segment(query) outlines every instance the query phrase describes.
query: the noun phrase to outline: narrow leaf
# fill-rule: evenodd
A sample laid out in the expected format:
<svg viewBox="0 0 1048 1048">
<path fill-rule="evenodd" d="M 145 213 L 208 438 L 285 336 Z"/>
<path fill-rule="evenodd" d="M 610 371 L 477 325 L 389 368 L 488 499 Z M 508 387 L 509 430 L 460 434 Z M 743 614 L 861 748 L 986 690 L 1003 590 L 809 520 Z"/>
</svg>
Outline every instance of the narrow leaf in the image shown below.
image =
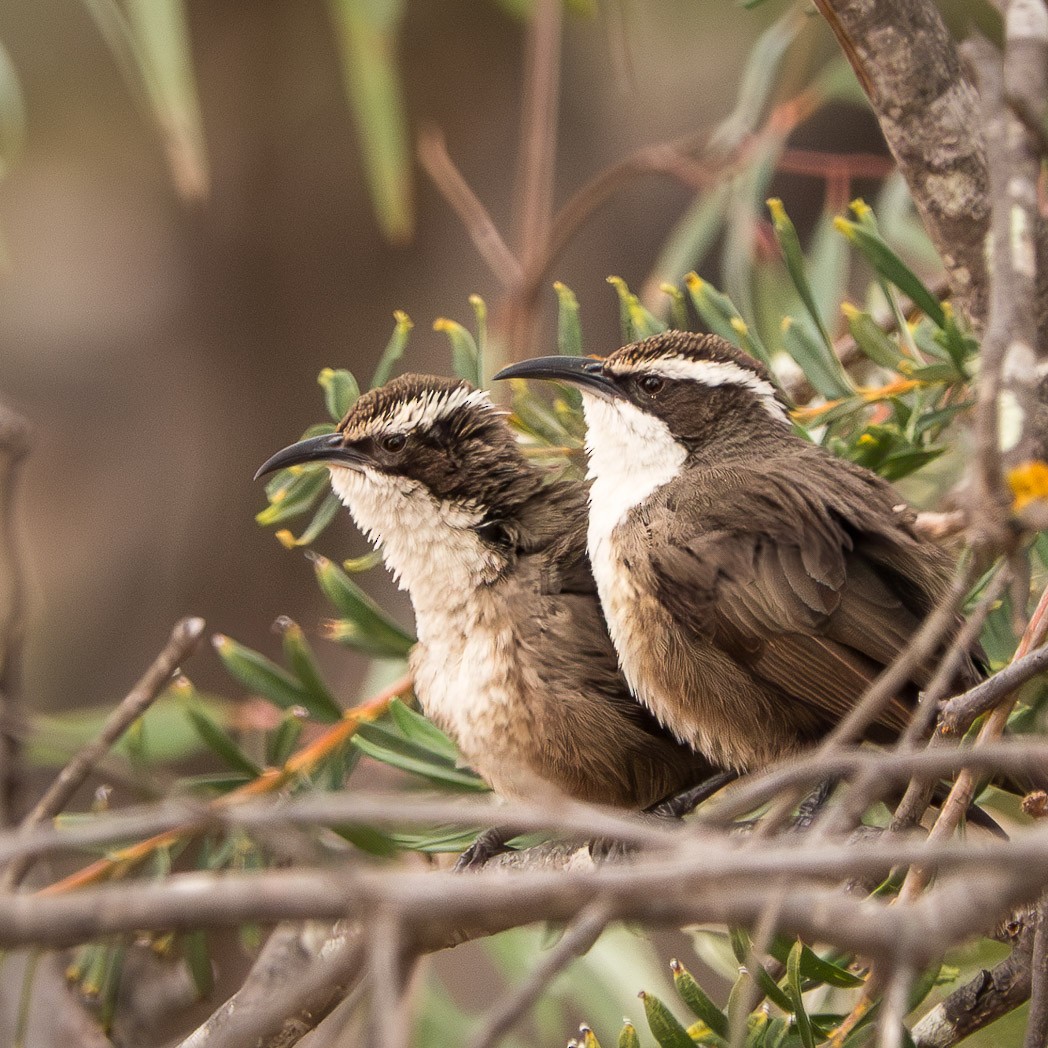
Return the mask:
<svg viewBox="0 0 1048 1048">
<path fill-rule="evenodd" d="M 804 1048 L 815 1048 L 815 1037 L 810 1019 L 808 1015 L 803 1001 L 800 970 L 803 945 L 799 940 L 790 952 L 787 962 L 787 982 L 796 1020 L 798 1033 Z"/>
<path fill-rule="evenodd" d="M 243 773 L 253 778 L 259 777 L 262 773 L 262 769 L 244 753 L 228 734 L 217 725 L 203 710 L 190 705 L 186 710 L 187 715 L 203 742 L 211 749 L 232 769 Z"/>
<path fill-rule="evenodd" d="M 835 227 L 858 248 L 877 273 L 904 293 L 940 328 L 945 327 L 946 319 L 940 302 L 898 256 L 891 249 L 878 234 L 859 222 L 853 222 L 839 216 L 835 221 Z"/>
<path fill-rule="evenodd" d="M 185 933 L 182 939 L 183 953 L 186 964 L 199 998 L 203 999 L 210 995 L 214 987 L 214 970 L 208 944 L 207 933 L 202 930 Z"/>
<path fill-rule="evenodd" d="M 439 318 L 433 323 L 434 330 L 445 333 L 449 340 L 452 351 L 453 370 L 456 375 L 478 387 L 481 382 L 479 353 L 473 336 L 466 328 L 454 321 L 447 318 Z"/>
<path fill-rule="evenodd" d="M 729 1036 L 729 1024 L 727 1016 L 717 1007 L 701 988 L 691 973 L 678 960 L 671 960 L 670 965 L 676 989 L 684 1002 L 700 1020 L 704 1022 L 714 1033 L 723 1038 Z"/>
<path fill-rule="evenodd" d="M 335 517 L 341 505 L 339 498 L 333 492 L 329 492 L 316 510 L 310 523 L 297 539 L 289 529 L 282 529 L 275 532 L 275 536 L 285 549 L 291 549 L 311 545 L 331 522 Z"/>
<path fill-rule="evenodd" d="M 665 283 L 660 285 L 660 289 L 669 299 L 669 312 L 670 324 L 673 329 L 681 331 L 689 330 L 690 325 L 685 297 L 680 288 L 673 284 Z"/>
<path fill-rule="evenodd" d="M 342 719 L 343 709 L 334 697 L 321 677 L 315 663 L 315 658 L 300 626 L 288 618 L 282 616 L 277 622 L 277 627 L 282 633 L 285 659 L 309 697 L 309 702 L 303 704 L 315 718 L 323 722 L 333 723 Z"/>
<path fill-rule="evenodd" d="M 709 330 L 745 350 L 770 368 L 771 360 L 770 355 L 758 336 L 750 331 L 731 299 L 695 273 L 688 273 L 685 278 L 685 283 L 696 311 Z"/>
<path fill-rule="evenodd" d="M 578 301 L 573 291 L 564 284 L 558 281 L 553 286 L 558 299 L 558 350 L 561 355 L 570 356 L 581 356 L 583 352 L 583 345 Z"/>
<path fill-rule="evenodd" d="M 300 684 L 285 670 L 261 654 L 221 634 L 213 636 L 213 644 L 226 669 L 248 689 L 266 698 L 285 709 L 300 706 L 308 709 L 308 697 Z"/>
<path fill-rule="evenodd" d="M 840 307 L 847 321 L 850 332 L 858 347 L 868 359 L 880 367 L 897 371 L 904 357 L 898 345 L 882 330 L 869 313 L 857 309 L 849 303 L 845 302 Z"/>
<path fill-rule="evenodd" d="M 327 470 L 323 468 L 304 469 L 293 476 L 289 483 L 277 489 L 270 498 L 270 504 L 255 516 L 256 522 L 263 526 L 271 526 L 309 511 L 320 497 L 328 482 Z"/>
<path fill-rule="evenodd" d="M 478 294 L 471 294 L 468 300 L 474 312 L 476 327 L 477 365 L 478 385 L 482 382 L 485 369 L 485 363 L 488 358 L 487 304 Z"/>
<path fill-rule="evenodd" d="M 816 333 L 812 324 L 804 318 L 785 317 L 782 322 L 783 346 L 800 367 L 808 380 L 818 393 L 830 400 L 844 398 L 854 393 L 854 389 L 844 372 L 832 349 L 828 349 Z"/>
<path fill-rule="evenodd" d="M 342 58 L 342 71 L 348 98 L 353 111 L 375 212 L 384 233 L 391 241 L 402 242 L 410 236 L 413 228 L 412 175 L 411 149 L 396 57 L 397 35 L 404 5 L 400 0 L 329 0 Z"/>
<path fill-rule="evenodd" d="M 414 638 L 403 630 L 337 565 L 325 557 L 313 556 L 314 569 L 322 591 L 338 610 L 348 626 L 337 639 L 341 642 L 382 657 L 405 657 L 414 643 Z"/>
<path fill-rule="evenodd" d="M 666 325 L 643 306 L 637 296 L 631 292 L 624 280 L 617 276 L 609 276 L 606 281 L 613 286 L 618 296 L 620 307 L 620 323 L 624 343 L 638 341 L 666 330 Z"/>
<path fill-rule="evenodd" d="M 410 708 L 399 699 L 393 699 L 390 705 L 390 716 L 405 738 L 453 763 L 459 759 L 459 752 L 454 742 L 425 717 Z"/>
<path fill-rule="evenodd" d="M 632 1023 L 626 1020 L 619 1034 L 618 1041 L 618 1048 L 641 1048 L 639 1037 Z"/>
<path fill-rule="evenodd" d="M 359 386 L 354 376 L 348 370 L 326 367 L 319 373 L 317 381 L 324 391 L 326 406 L 329 414 L 336 423 L 341 421 L 358 398 L 360 394 Z"/>
<path fill-rule="evenodd" d="M 351 739 L 351 744 L 365 754 L 381 762 L 447 787 L 474 792 L 485 792 L 489 789 L 481 779 L 470 773 L 424 760 L 375 743 L 364 737 L 364 733 L 359 730 Z"/>
<path fill-rule="evenodd" d="M 822 318 L 807 278 L 806 263 L 795 227 L 786 212 L 781 200 L 777 198 L 771 198 L 766 202 L 772 217 L 773 227 L 782 252 L 788 273 L 809 315 L 830 355 L 833 353 L 832 341 Z"/>
<path fill-rule="evenodd" d="M 642 991 L 639 995 L 643 1002 L 649 1028 L 661 1048 L 694 1048 L 694 1043 L 684 1027 L 673 1015 L 662 1001 L 654 995 Z"/>
<path fill-rule="evenodd" d="M 371 381 L 371 388 L 376 388 L 385 384 L 390 377 L 394 366 L 402 356 L 406 348 L 413 323 L 405 312 L 397 310 L 393 314 L 395 322 L 394 330 L 381 356 Z"/>
</svg>

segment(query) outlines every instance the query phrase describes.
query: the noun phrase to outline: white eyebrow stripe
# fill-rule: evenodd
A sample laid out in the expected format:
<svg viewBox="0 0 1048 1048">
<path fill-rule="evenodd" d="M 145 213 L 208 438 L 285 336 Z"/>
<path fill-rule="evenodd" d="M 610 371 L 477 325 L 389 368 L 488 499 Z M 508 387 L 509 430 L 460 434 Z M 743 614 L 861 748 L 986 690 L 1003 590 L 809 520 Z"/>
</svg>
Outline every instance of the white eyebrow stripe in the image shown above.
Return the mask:
<svg viewBox="0 0 1048 1048">
<path fill-rule="evenodd" d="M 466 406 L 479 405 L 493 406 L 486 391 L 460 387 L 449 390 L 424 393 L 400 404 L 392 414 L 381 419 L 383 432 L 408 432 L 420 427 L 428 427 Z"/>
<path fill-rule="evenodd" d="M 771 383 L 743 366 L 730 362 L 693 359 L 677 356 L 647 360 L 630 367 L 629 371 L 652 373 L 671 380 L 690 380 L 709 387 L 731 385 L 749 389 L 756 394 L 765 410 L 776 420 L 789 424 L 788 414 Z"/>
</svg>

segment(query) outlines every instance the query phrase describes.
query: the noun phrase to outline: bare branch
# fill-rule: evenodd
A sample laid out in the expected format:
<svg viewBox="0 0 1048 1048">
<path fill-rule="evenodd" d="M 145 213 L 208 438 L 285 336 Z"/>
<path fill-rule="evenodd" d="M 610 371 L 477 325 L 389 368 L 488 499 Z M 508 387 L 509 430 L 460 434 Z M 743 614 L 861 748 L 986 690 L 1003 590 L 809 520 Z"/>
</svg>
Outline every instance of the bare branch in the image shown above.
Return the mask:
<svg viewBox="0 0 1048 1048">
<path fill-rule="evenodd" d="M 963 735 L 978 717 L 990 710 L 1029 681 L 1048 671 L 1048 647 L 1041 647 L 1014 661 L 986 680 L 962 694 L 949 699 L 943 707 L 939 722 L 939 730 L 945 734 Z"/>
<path fill-rule="evenodd" d="M 565 932 L 555 947 L 547 952 L 535 967 L 526 981 L 511 995 L 496 1005 L 470 1043 L 470 1048 L 494 1048 L 536 1002 L 549 984 L 572 961 L 586 953 L 603 932 L 610 918 L 609 910 L 598 901 L 582 911 L 576 920 Z"/>
<path fill-rule="evenodd" d="M 146 712 L 182 662 L 197 646 L 205 626 L 202 618 L 185 618 L 176 623 L 166 645 L 146 672 L 109 716 L 97 736 L 81 748 L 61 771 L 46 792 L 22 822 L 21 830 L 29 830 L 61 812 L 90 774 L 92 770 L 127 729 Z M 17 885 L 27 869 L 25 862 L 17 862 L 5 872 L 5 881 L 8 887 Z"/>
<path fill-rule="evenodd" d="M 520 282 L 522 272 L 521 264 L 504 241 L 488 211 L 455 165 L 448 153 L 443 134 L 437 128 L 430 126 L 422 129 L 418 136 L 417 151 L 420 163 L 442 196 L 459 218 L 478 252 L 496 278 L 506 289 Z"/>
<path fill-rule="evenodd" d="M 1010 937 L 1013 945 L 1011 954 L 990 971 L 983 969 L 968 983 L 952 992 L 914 1025 L 910 1033 L 917 1048 L 950 1048 L 971 1034 L 1011 1011 L 1027 1000 L 1030 994 L 1030 955 L 1035 924 L 1034 910 L 1029 910 L 1013 919 L 1014 931 Z"/>
<path fill-rule="evenodd" d="M 955 46 L 934 4 L 928 0 L 882 0 L 874 5 L 861 0 L 816 0 L 817 7 L 831 28 L 869 98 L 887 142 L 907 182 L 927 230 L 943 260 L 955 296 L 962 310 L 980 327 L 987 311 L 987 279 L 982 243 L 989 225 L 988 180 L 984 145 L 980 137 L 976 92 L 963 76 Z"/>
</svg>

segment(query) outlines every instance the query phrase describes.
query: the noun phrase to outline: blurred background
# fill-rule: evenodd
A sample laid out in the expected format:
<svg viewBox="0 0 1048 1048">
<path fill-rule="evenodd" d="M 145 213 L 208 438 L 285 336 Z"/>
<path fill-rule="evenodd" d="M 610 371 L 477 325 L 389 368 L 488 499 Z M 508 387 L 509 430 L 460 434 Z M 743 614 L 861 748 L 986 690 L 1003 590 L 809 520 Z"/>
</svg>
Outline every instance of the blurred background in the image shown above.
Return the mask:
<svg viewBox="0 0 1048 1048">
<path fill-rule="evenodd" d="M 25 691 L 32 709 L 107 704 L 123 692 L 153 655 L 176 617 L 190 613 L 262 650 L 277 646 L 269 625 L 281 613 L 310 625 L 321 613 L 313 575 L 301 554 L 286 551 L 252 521 L 265 499 L 250 477 L 262 460 L 324 414 L 315 376 L 323 366 L 348 367 L 365 383 L 391 330 L 393 309 L 405 309 L 417 323 L 405 368 L 448 372 L 447 342 L 430 325 L 442 313 L 467 321 L 469 293 L 496 296 L 499 288 L 450 209 L 414 164 L 408 218 L 385 232 L 369 194 L 361 132 L 347 91 L 339 5 L 285 0 L 188 3 L 184 9 L 191 67 L 178 67 L 178 23 L 151 27 L 171 47 L 169 93 L 178 105 L 165 133 L 113 36 L 102 0 L 8 0 L 0 9 L 0 39 L 24 104 L 23 140 L 0 185 L 0 229 L 7 267 L 0 281 L 0 395 L 32 421 L 35 436 L 19 501 L 32 588 Z M 566 13 L 555 201 L 639 146 L 706 130 L 732 109 L 738 70 L 756 37 L 785 5 L 769 2 L 751 16 L 729 3 L 679 1 Z M 521 102 L 526 5 L 456 0 L 370 5 L 388 22 L 409 137 L 431 123 L 445 133 L 449 152 L 509 237 Z M 554 273 L 579 294 L 593 346 L 617 344 L 617 312 L 607 273 L 639 283 L 693 193 L 670 179 L 646 177 L 630 182 L 575 238 Z M 333 678 L 351 693 L 364 662 L 341 650 L 323 653 Z M 325 535 L 324 551 L 341 558 L 364 550 L 349 524 L 341 520 Z M 828 32 L 813 18 L 794 65 L 833 54 Z M 864 149 L 875 134 L 873 120 L 853 108 L 836 131 Z M 798 212 L 821 205 L 822 183 L 798 178 L 789 199 Z M 215 658 L 205 652 L 192 667 L 199 684 L 221 679 Z M 149 27 L 150 0 L 128 6 L 135 28 Z M 387 601 L 386 580 L 374 571 L 363 582 Z M 13 138 L 18 114 L 8 88 L 5 123 Z M 547 281 L 542 303 L 547 318 L 556 305 Z M 405 601 L 392 606 L 409 623 Z"/>
<path fill-rule="evenodd" d="M 472 323 L 468 296 L 479 292 L 497 310 L 504 292 L 448 204 L 413 158 L 419 132 L 440 129 L 452 159 L 516 251 L 518 163 L 531 7 L 526 0 L 54 0 L 5 0 L 0 10 L 0 231 L 0 398 L 31 420 L 35 439 L 22 475 L 18 512 L 30 585 L 24 696 L 33 711 L 110 706 L 159 650 L 174 619 L 191 613 L 262 652 L 280 650 L 272 621 L 289 614 L 311 632 L 329 612 L 302 551 L 287 551 L 253 517 L 267 502 L 252 476 L 259 463 L 326 414 L 316 376 L 323 367 L 349 368 L 365 387 L 401 309 L 416 323 L 402 369 L 449 373 L 448 340 L 431 326 L 440 315 Z M 580 187 L 643 147 L 707 133 L 734 114 L 746 135 L 836 60 L 835 86 L 821 103 L 789 121 L 750 191 L 752 206 L 731 218 L 732 196 L 720 203 L 717 221 L 675 258 L 674 280 L 692 266 L 735 293 L 741 270 L 776 253 L 765 219 L 757 217 L 766 196 L 781 196 L 807 245 L 851 196 L 883 197 L 902 214 L 908 208 L 875 125 L 823 22 L 801 10 L 774 59 L 751 56 L 762 34 L 797 8 L 784 0 L 767 0 L 751 12 L 728 0 L 578 0 L 565 9 L 553 203 L 560 208 Z M 555 278 L 574 288 L 581 304 L 589 352 L 607 352 L 619 344 L 619 313 L 609 273 L 641 289 L 683 220 L 706 199 L 686 180 L 627 172 L 606 204 L 581 225 L 544 280 L 529 341 L 505 340 L 498 352 L 507 358 L 555 348 Z M 328 678 L 347 702 L 359 693 L 368 662 L 354 652 L 316 641 Z M 861 158 L 838 177 L 776 165 L 781 146 Z M 365 553 L 365 544 L 342 513 L 317 544 L 336 560 Z M 362 584 L 408 626 L 411 610 L 380 569 L 361 576 Z M 990 4 L 943 0 L 943 12 L 960 34 L 971 20 L 993 30 Z M 230 680 L 209 648 L 190 665 L 195 684 L 230 694 Z M 509 972 L 521 941 L 536 949 L 540 936 L 529 931 L 485 945 Z M 608 936 L 600 948 L 616 957 L 623 1001 L 644 981 Z M 936 260 L 910 224 L 907 257 L 934 273 Z M 619 1002 L 588 1002 L 587 1018 L 612 1023 Z M 637 964 L 662 964 L 671 947 L 639 951 Z M 543 1025 L 564 1033 L 572 1012 Z M 437 1025 L 448 1017 L 435 1005 L 427 1013 Z M 774 313 L 774 296 L 756 305 Z"/>
</svg>

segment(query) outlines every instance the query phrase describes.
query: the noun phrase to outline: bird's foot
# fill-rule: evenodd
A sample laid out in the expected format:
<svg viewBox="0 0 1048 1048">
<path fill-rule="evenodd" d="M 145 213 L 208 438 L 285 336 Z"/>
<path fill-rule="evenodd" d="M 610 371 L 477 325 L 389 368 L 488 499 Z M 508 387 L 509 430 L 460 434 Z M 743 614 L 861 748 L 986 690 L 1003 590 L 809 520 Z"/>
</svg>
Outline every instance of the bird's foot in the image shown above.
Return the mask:
<svg viewBox="0 0 1048 1048">
<path fill-rule="evenodd" d="M 492 858 L 508 850 L 507 842 L 513 835 L 510 831 L 497 827 L 492 827 L 478 835 L 473 844 L 460 855 L 453 869 L 457 872 L 480 868 Z"/>
<path fill-rule="evenodd" d="M 691 813 L 695 808 L 728 784 L 738 778 L 739 773 L 735 771 L 724 771 L 692 787 L 686 789 L 648 808 L 647 813 L 663 818 L 679 819 Z"/>
<path fill-rule="evenodd" d="M 832 778 L 820 783 L 813 792 L 804 799 L 799 806 L 791 828 L 794 832 L 803 832 L 810 828 L 815 819 L 819 815 L 838 783 L 838 779 Z"/>
<path fill-rule="evenodd" d="M 620 840 L 606 837 L 599 837 L 591 840 L 588 845 L 590 856 L 595 865 L 622 862 L 629 859 L 637 850 L 636 846 L 628 844 Z"/>
</svg>

